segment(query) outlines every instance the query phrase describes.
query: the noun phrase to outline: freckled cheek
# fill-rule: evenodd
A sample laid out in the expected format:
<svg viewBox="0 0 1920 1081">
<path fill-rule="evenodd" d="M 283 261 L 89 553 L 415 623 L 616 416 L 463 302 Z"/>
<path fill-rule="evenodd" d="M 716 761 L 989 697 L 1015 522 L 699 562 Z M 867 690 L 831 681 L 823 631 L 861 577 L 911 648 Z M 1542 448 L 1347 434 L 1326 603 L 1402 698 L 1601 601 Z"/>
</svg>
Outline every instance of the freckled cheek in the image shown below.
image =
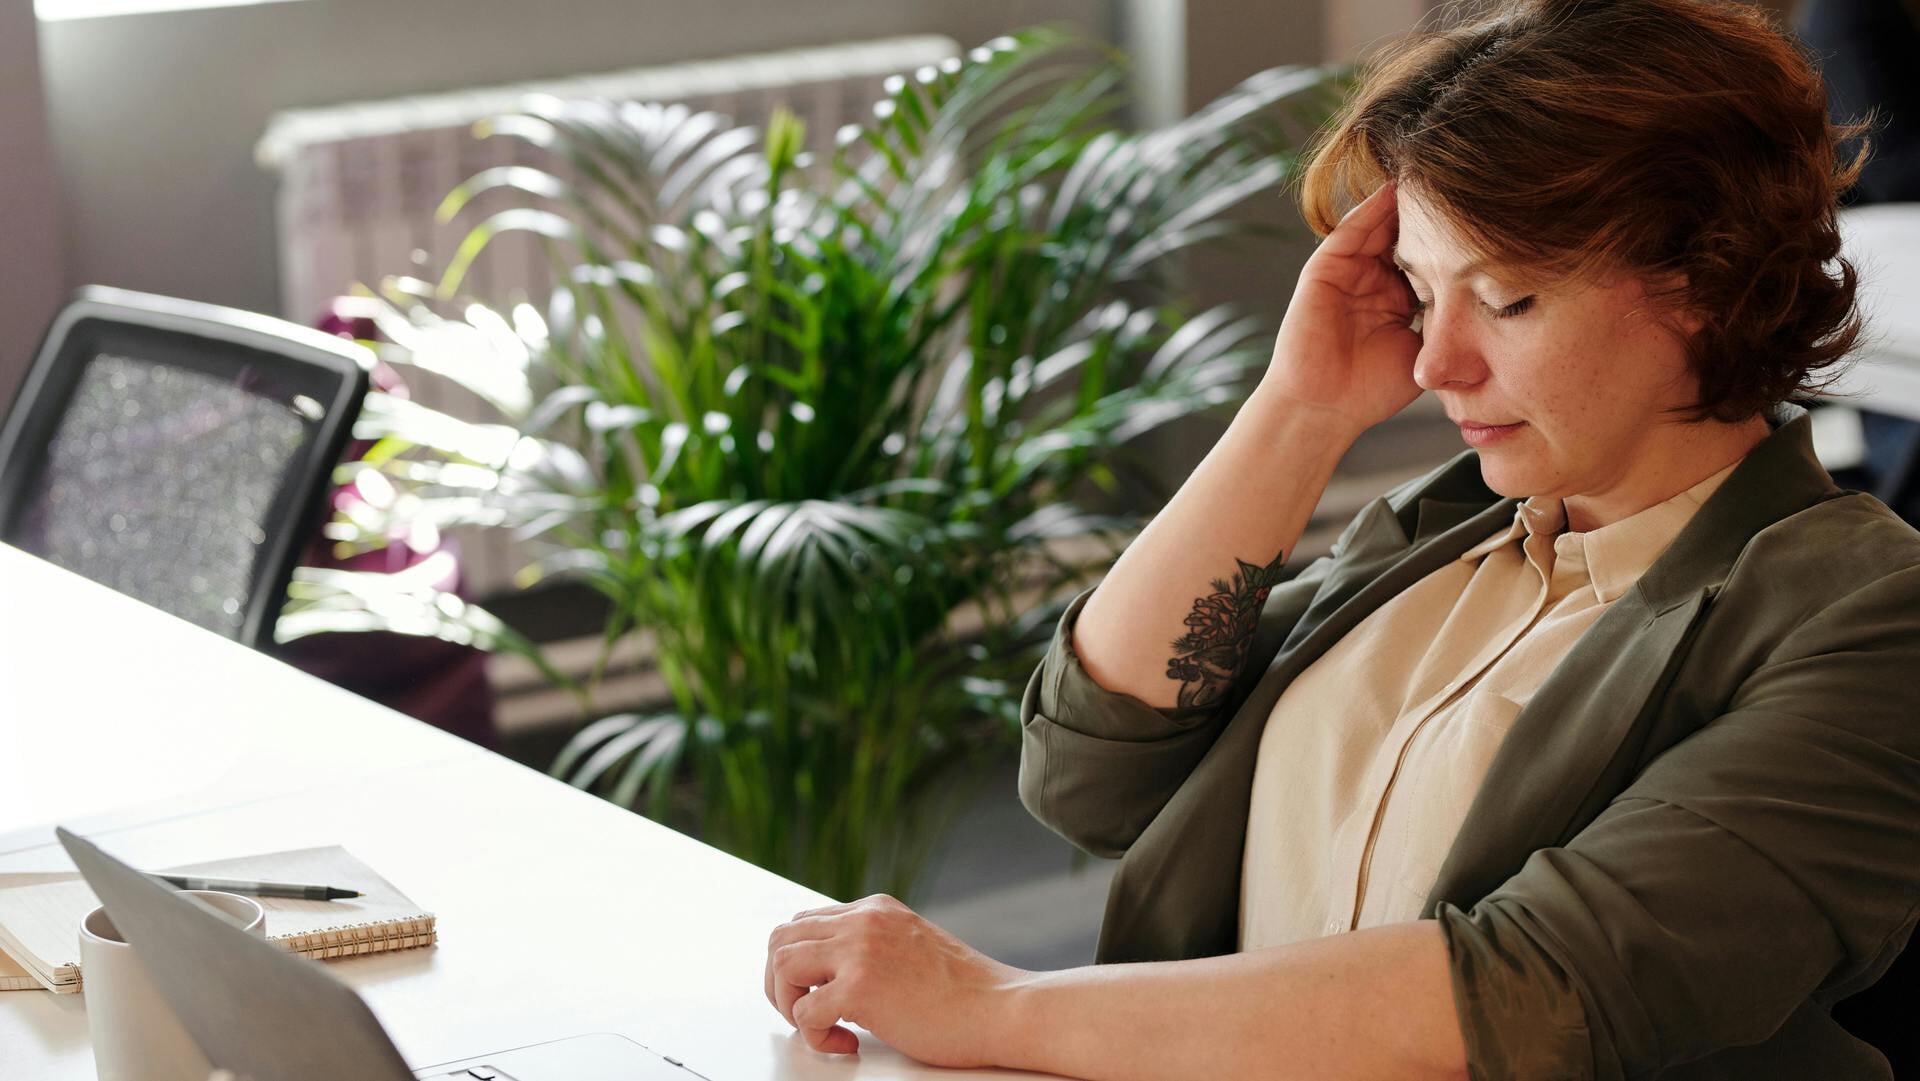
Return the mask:
<svg viewBox="0 0 1920 1081">
<path fill-rule="evenodd" d="M 1591 354 L 1558 341 L 1543 343 L 1524 364 L 1514 366 L 1509 372 L 1508 392 L 1513 403 L 1550 442 L 1563 445 L 1583 442 L 1582 436 L 1607 414 L 1614 389 L 1607 377 L 1604 366 Z"/>
</svg>

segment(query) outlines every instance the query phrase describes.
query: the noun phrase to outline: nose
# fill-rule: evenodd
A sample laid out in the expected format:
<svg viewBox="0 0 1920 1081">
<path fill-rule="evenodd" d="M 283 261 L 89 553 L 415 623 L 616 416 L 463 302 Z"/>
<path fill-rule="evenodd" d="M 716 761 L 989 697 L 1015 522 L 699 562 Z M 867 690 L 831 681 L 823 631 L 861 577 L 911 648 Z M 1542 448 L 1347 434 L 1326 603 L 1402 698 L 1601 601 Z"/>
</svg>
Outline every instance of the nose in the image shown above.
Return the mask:
<svg viewBox="0 0 1920 1081">
<path fill-rule="evenodd" d="M 1427 390 L 1475 386 L 1486 378 L 1487 370 L 1478 338 L 1480 330 L 1470 311 L 1458 303 L 1449 305 L 1437 298 L 1423 313 L 1421 325 L 1422 345 L 1416 357 L 1413 374 L 1416 384 Z"/>
</svg>

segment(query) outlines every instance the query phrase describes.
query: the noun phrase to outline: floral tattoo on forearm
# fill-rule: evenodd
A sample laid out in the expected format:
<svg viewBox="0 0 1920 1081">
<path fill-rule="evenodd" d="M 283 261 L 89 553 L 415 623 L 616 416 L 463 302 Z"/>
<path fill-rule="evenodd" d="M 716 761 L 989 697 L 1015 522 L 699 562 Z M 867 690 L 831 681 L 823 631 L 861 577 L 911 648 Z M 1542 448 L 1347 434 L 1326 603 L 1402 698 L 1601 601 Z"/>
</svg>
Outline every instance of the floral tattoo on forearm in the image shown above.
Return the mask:
<svg viewBox="0 0 1920 1081">
<path fill-rule="evenodd" d="M 1285 556 L 1284 551 L 1264 568 L 1236 559 L 1238 571 L 1230 580 L 1214 580 L 1212 593 L 1197 598 L 1185 622 L 1190 631 L 1173 641 L 1174 656 L 1169 659 L 1167 676 L 1182 683 L 1176 700 L 1180 707 L 1206 707 L 1219 704 L 1247 659 L 1262 608 L 1273 585 L 1278 584 Z"/>
</svg>

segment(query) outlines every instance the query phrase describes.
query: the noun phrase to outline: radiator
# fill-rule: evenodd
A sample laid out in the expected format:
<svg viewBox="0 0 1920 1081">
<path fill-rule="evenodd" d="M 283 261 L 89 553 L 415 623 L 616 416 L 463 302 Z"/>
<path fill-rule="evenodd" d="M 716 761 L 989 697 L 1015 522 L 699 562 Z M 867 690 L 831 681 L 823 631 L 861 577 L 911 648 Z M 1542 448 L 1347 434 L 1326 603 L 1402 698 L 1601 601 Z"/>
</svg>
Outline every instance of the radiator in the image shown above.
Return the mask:
<svg viewBox="0 0 1920 1081">
<path fill-rule="evenodd" d="M 518 139 L 472 137 L 475 122 L 515 111 L 530 95 L 678 103 L 726 114 L 741 124 L 763 124 L 776 106 L 785 106 L 806 120 L 810 149 L 826 151 L 842 126 L 867 121 L 887 79 L 960 56 L 958 43 L 941 36 L 913 36 L 641 69 L 604 75 L 279 113 L 255 149 L 258 162 L 279 175 L 277 230 L 282 315 L 309 324 L 358 282 L 372 287 L 391 275 L 437 278 L 469 227 L 511 199 L 507 192 L 482 196 L 451 225 L 436 224 L 433 212 L 452 187 L 486 168 L 513 163 L 556 167 Z M 502 307 L 530 298 L 541 307 L 554 282 L 540 243 L 529 237 L 509 235 L 496 239 L 466 277 L 464 290 Z M 480 598 L 508 590 L 521 558 L 501 531 L 463 531 L 459 537 L 466 593 Z M 411 369 L 405 374 L 413 399 L 469 419 L 488 419 L 483 407 L 450 384 Z"/>
</svg>

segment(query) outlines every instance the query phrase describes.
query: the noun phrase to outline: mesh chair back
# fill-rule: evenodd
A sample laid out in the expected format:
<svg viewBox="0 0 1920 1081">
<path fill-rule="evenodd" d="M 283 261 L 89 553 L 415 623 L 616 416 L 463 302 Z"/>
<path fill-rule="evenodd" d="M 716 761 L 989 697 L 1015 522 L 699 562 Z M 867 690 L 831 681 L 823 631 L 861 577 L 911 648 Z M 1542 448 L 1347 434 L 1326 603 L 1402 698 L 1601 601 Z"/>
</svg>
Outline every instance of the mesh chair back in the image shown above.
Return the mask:
<svg viewBox="0 0 1920 1081">
<path fill-rule="evenodd" d="M 260 648 L 270 643 L 292 568 L 316 523 L 330 474 L 365 394 L 371 354 L 341 339 L 269 317 L 124 291 L 87 289 L 55 319 L 0 432 L 0 540 L 219 633 Z"/>
</svg>

